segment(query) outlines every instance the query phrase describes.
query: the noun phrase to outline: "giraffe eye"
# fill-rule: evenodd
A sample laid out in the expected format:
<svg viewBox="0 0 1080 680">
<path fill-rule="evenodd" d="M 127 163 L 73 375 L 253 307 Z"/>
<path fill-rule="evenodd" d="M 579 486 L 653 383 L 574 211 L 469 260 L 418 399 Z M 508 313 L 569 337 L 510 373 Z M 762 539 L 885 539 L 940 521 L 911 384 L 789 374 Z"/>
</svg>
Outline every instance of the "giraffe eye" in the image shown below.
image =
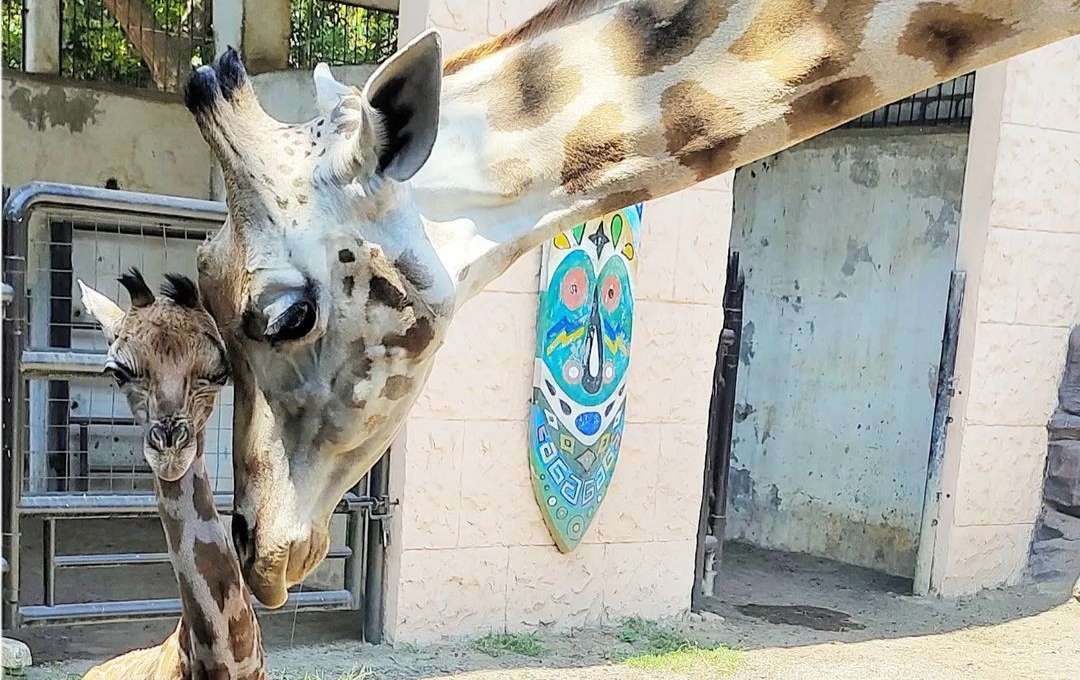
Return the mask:
<svg viewBox="0 0 1080 680">
<path fill-rule="evenodd" d="M 105 373 L 112 376 L 118 387 L 123 387 L 133 380 L 134 376 L 128 368 L 119 364 L 111 363 L 106 365 L 105 369 Z"/>
</svg>

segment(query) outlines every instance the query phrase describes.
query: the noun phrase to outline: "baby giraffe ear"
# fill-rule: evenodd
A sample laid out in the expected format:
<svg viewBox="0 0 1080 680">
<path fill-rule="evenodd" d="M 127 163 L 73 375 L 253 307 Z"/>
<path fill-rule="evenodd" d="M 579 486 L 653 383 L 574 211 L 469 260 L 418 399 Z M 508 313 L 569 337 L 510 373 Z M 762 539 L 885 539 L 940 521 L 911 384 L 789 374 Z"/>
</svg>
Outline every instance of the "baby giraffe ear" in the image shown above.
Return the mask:
<svg viewBox="0 0 1080 680">
<path fill-rule="evenodd" d="M 367 82 L 363 90 L 364 102 L 377 113 L 373 117 L 376 126 L 378 173 L 398 181 L 408 180 L 421 168 L 428 158 L 435 141 L 438 128 L 440 92 L 442 72 L 441 41 L 437 32 L 430 30 L 421 34 L 379 67 Z"/>
<path fill-rule="evenodd" d="M 120 307 L 107 297 L 78 280 L 78 284 L 81 291 L 81 299 L 84 307 L 100 324 L 107 340 L 110 344 L 114 341 L 119 325 L 123 318 L 125 313 Z"/>
</svg>

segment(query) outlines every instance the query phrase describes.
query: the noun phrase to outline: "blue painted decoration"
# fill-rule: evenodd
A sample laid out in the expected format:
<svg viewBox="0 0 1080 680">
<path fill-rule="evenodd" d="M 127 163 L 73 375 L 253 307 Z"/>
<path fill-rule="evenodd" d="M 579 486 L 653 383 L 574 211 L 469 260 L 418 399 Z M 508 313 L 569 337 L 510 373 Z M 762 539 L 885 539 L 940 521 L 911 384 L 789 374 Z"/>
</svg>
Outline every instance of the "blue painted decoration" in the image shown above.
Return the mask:
<svg viewBox="0 0 1080 680">
<path fill-rule="evenodd" d="M 533 396 L 529 420 L 529 459 L 534 492 L 546 523 L 560 551 L 572 552 L 583 538 L 607 492 L 618 459 L 625 419 L 626 383 L 633 327 L 633 290 L 643 206 L 638 204 L 581 224 L 556 236 L 544 246 L 543 290 L 539 306 Z"/>
</svg>

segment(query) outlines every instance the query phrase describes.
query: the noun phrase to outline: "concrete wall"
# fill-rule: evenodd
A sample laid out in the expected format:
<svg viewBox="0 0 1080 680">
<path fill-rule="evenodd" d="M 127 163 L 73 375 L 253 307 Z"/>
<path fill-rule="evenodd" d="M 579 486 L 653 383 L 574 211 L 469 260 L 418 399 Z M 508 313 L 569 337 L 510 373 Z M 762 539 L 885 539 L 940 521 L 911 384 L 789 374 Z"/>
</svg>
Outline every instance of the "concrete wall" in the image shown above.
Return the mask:
<svg viewBox="0 0 1080 680">
<path fill-rule="evenodd" d="M 280 121 L 290 123 L 309 121 L 318 114 L 311 69 L 268 72 L 252 77 L 253 86 L 265 111 Z M 361 87 L 375 70 L 375 65 L 365 64 L 361 65 L 337 66 L 331 68 L 336 79 L 345 84 Z"/>
<path fill-rule="evenodd" d="M 1047 450 L 1046 427 L 1062 374 L 1069 327 L 1080 320 L 1080 81 L 1080 39 L 1074 38 L 978 72 L 965 188 L 958 262 L 969 274 L 957 364 L 958 381 L 941 480 L 942 501 L 934 544 L 920 567 L 930 575 L 931 589 L 948 596 L 1020 581 L 1026 565 L 1033 527 L 1038 515 Z"/>
<path fill-rule="evenodd" d="M 735 210 L 731 249 L 739 251 L 746 280 L 743 335 L 730 473 L 728 536 L 768 548 L 810 553 L 911 578 L 914 573 L 949 282 L 955 261 L 967 134 L 937 127 L 932 130 L 838 130 L 738 169 L 734 182 Z"/>
<path fill-rule="evenodd" d="M 187 110 L 177 96 L 159 96 L 150 92 L 62 80 L 56 77 L 7 72 L 3 78 L 3 183 L 10 187 L 35 179 L 101 186 L 113 178 L 122 189 L 204 198 L 210 194 L 210 154 Z"/>
<path fill-rule="evenodd" d="M 545 527 L 530 486 L 525 423 L 532 379 L 540 250 L 526 254 L 510 271 L 462 308 L 392 460 L 392 493 L 402 501 L 394 523 L 387 579 L 386 634 L 398 642 L 551 626 L 563 628 L 631 616 L 661 617 L 678 614 L 689 607 L 713 354 L 722 321 L 721 300 L 731 207 L 730 176 L 678 195 L 649 203 L 645 209 L 627 424 L 620 461 L 609 494 L 583 544 L 570 556 L 558 553 Z M 429 25 L 440 26 L 448 52 L 500 31 L 542 6 L 543 2 L 453 2 L 433 0 L 423 13 L 411 2 L 402 3 L 402 41 Z"/>
</svg>

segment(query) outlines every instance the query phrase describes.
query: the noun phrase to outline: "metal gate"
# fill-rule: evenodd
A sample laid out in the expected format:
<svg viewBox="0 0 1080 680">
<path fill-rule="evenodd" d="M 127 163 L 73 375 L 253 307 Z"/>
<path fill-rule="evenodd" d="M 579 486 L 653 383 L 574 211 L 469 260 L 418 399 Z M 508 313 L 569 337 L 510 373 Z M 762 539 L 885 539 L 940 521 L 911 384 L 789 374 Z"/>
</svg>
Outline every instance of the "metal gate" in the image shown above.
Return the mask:
<svg viewBox="0 0 1080 680">
<path fill-rule="evenodd" d="M 177 615 L 181 609 L 173 581 L 157 589 L 159 597 L 143 597 L 150 582 L 131 578 L 131 596 L 103 594 L 101 588 L 121 579 L 96 579 L 91 575 L 102 569 L 150 570 L 171 575 L 149 469 L 141 455 L 140 435 L 123 397 L 102 375 L 106 347 L 100 332 L 74 295 L 77 278 L 118 299 L 116 276 L 136 265 L 152 280 L 167 271 L 195 272 L 196 247 L 225 220 L 224 203 L 48 183 L 35 183 L 16 188 L 5 203 L 3 225 L 4 282 L 9 286 L 3 321 L 2 385 L 3 395 L 4 556 L 8 563 L 4 578 L 3 621 L 5 626 L 88 622 Z M 290 596 L 291 609 L 364 610 L 368 639 L 377 640 L 380 634 L 382 553 L 386 540 L 386 456 L 337 506 L 331 525 L 333 541 L 325 567 Z M 232 387 L 223 390 L 207 428 L 206 463 L 213 479 L 218 510 L 226 514 L 232 509 L 231 417 Z M 34 545 L 21 544 L 28 531 L 36 537 Z"/>
<path fill-rule="evenodd" d="M 701 598 L 714 595 L 718 582 L 715 578 L 721 564 L 727 512 L 727 495 L 735 401 L 735 392 L 742 332 L 742 314 L 745 283 L 737 250 L 729 253 L 723 302 L 724 322 L 717 346 L 710 400 L 702 499 L 700 508 L 695 561 L 695 577 L 692 601 L 696 610 Z"/>
</svg>

